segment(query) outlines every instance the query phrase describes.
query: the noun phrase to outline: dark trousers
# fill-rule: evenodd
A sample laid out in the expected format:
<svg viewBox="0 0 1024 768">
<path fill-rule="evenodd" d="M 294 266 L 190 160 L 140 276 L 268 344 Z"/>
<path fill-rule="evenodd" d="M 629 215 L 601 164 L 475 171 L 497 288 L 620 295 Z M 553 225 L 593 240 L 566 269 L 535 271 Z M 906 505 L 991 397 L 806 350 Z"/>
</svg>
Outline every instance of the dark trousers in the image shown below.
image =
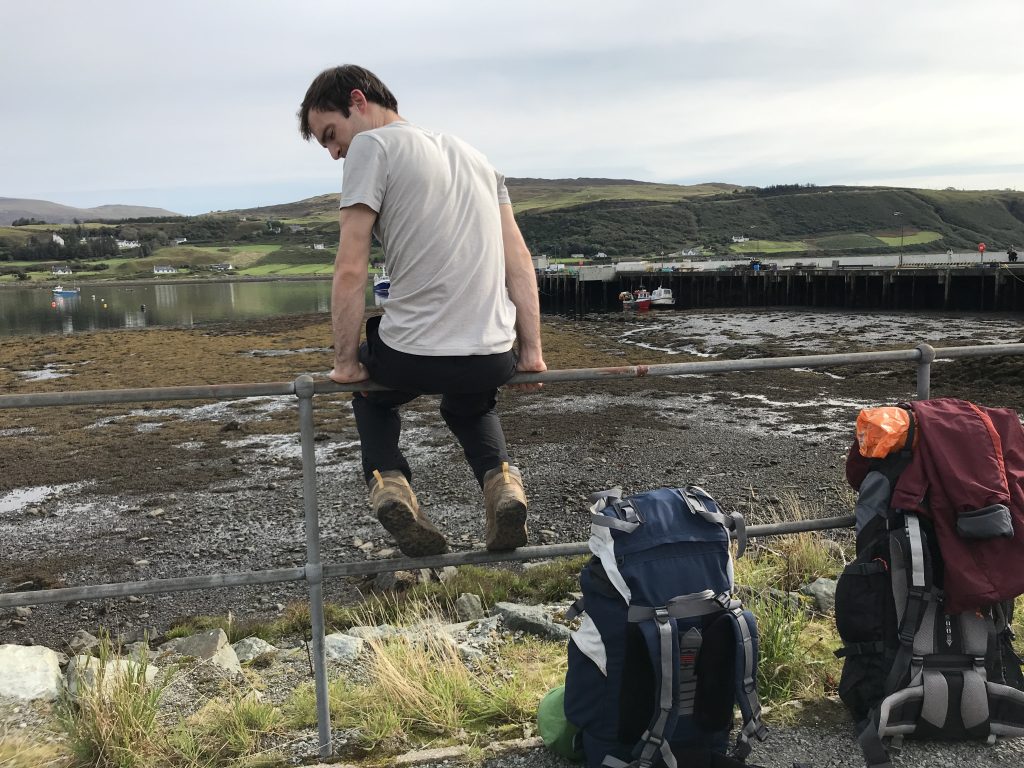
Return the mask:
<svg viewBox="0 0 1024 768">
<path fill-rule="evenodd" d="M 389 387 L 392 391 L 373 391 L 353 394 L 353 409 L 360 438 L 363 470 L 368 483 L 374 470 L 401 470 L 411 481 L 411 469 L 399 447 L 401 424 L 399 407 L 423 394 L 441 394 L 440 414 L 461 445 L 478 483 L 482 486 L 485 473 L 508 460 L 506 443 L 496 408 L 497 388 L 515 374 L 516 358 L 512 351 L 491 355 L 457 356 L 424 356 L 407 354 L 390 348 L 380 340 L 378 333 L 379 316 L 368 319 L 366 329 L 367 341 L 360 346 L 359 357 L 374 382 Z"/>
</svg>

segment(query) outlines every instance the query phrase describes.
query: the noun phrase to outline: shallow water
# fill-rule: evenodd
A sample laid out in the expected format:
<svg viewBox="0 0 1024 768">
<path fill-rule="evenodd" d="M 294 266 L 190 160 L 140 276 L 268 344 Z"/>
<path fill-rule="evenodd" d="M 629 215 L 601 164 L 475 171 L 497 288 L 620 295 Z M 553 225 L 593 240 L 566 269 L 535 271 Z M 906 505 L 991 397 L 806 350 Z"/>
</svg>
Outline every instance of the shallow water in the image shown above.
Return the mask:
<svg viewBox="0 0 1024 768">
<path fill-rule="evenodd" d="M 759 311 L 722 309 L 693 311 L 652 313 L 649 317 L 628 321 L 617 337 L 622 342 L 667 353 L 714 357 L 733 346 L 757 346 L 769 344 L 789 349 L 793 354 L 823 354 L 847 352 L 850 346 L 911 348 L 922 342 L 940 346 L 1016 343 L 1024 339 L 1024 315 L 940 313 L 917 314 L 903 313 L 871 313 L 790 309 L 770 309 Z"/>
</svg>

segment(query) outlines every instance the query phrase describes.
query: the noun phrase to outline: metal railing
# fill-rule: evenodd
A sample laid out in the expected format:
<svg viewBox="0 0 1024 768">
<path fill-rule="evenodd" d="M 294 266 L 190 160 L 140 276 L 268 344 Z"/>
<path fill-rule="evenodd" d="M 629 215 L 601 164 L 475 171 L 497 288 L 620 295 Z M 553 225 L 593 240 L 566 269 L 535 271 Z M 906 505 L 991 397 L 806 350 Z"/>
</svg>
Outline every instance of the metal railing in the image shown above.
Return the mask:
<svg viewBox="0 0 1024 768">
<path fill-rule="evenodd" d="M 302 461 L 306 548 L 306 566 L 298 567 L 148 580 L 0 594 L 0 608 L 206 589 L 300 581 L 308 582 L 320 755 L 325 758 L 332 754 L 326 667 L 323 579 L 327 578 L 480 563 L 504 562 L 585 554 L 589 550 L 586 542 L 524 547 L 508 552 L 469 551 L 418 558 L 403 558 L 335 564 L 321 563 L 314 441 L 313 400 L 314 395 L 386 389 L 371 383 L 342 385 L 304 375 L 291 382 L 59 392 L 0 396 L 0 409 L 47 407 L 205 399 L 232 399 L 261 396 L 293 396 L 297 397 Z M 658 376 L 799 368 L 819 368 L 856 364 L 902 362 L 917 364 L 917 399 L 930 397 L 930 371 L 933 360 L 1024 354 L 1024 343 L 1012 344 L 935 348 L 923 343 L 911 349 L 872 352 L 560 370 L 516 375 L 509 383 L 546 383 L 632 379 Z M 852 526 L 855 518 L 847 516 L 747 527 L 747 536 L 757 537 Z"/>
</svg>

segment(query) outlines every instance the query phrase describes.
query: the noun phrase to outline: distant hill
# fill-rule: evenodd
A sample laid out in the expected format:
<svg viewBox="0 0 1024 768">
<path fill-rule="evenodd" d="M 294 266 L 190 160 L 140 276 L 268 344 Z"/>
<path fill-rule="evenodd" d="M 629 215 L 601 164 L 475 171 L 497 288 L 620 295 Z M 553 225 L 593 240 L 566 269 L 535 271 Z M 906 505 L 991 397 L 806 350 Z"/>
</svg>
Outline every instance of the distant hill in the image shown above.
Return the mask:
<svg viewBox="0 0 1024 768">
<path fill-rule="evenodd" d="M 710 257 L 767 257 L 777 254 L 880 253 L 898 251 L 977 253 L 977 244 L 984 241 L 991 256 L 1024 246 L 1024 193 L 1009 191 L 974 191 L 782 184 L 761 188 L 719 183 L 680 185 L 600 178 L 557 179 L 511 178 L 507 181 L 520 228 L 533 254 L 553 257 L 594 256 L 601 252 L 616 259 L 661 258 L 683 251 Z M 142 218 L 119 226 L 118 235 L 159 247 L 176 238 L 186 238 L 189 244 L 226 246 L 259 244 L 305 248 L 324 243 L 329 251 L 338 238 L 338 192 L 276 205 L 183 217 L 159 209 L 122 206 L 76 209 L 51 203 L 0 198 L 0 225 L 16 218 L 41 219 L 56 224 L 98 218 Z M 42 227 L 0 228 L 0 260 L 12 254 Z"/>
<path fill-rule="evenodd" d="M 973 251 L 979 242 L 986 242 L 991 254 L 1024 244 L 1024 194 L 1011 191 L 936 190 L 877 187 L 782 185 L 760 188 L 718 183 L 679 185 L 612 179 L 559 179 L 509 178 L 507 182 L 520 227 L 532 252 L 558 256 L 604 252 L 615 257 L 653 256 L 697 247 L 707 254 L 867 252 L 918 251 Z M 336 238 L 338 193 L 331 193 L 287 204 L 233 212 L 251 218 L 271 218 L 305 226 L 321 237 Z"/>
<path fill-rule="evenodd" d="M 622 179 L 584 178 L 562 179 L 508 178 L 506 182 L 517 214 L 525 211 L 542 210 L 553 210 L 597 202 L 645 201 L 676 202 L 688 199 L 726 193 L 746 189 L 737 185 L 721 183 L 709 183 L 694 185 L 665 184 Z M 274 217 L 282 219 L 337 220 L 339 193 L 329 193 L 294 202 L 232 211 L 227 213 L 259 218 Z"/>
<path fill-rule="evenodd" d="M 118 219 L 152 217 L 171 217 L 181 215 L 159 208 L 116 204 L 99 206 L 90 208 L 78 208 L 41 200 L 9 198 L 0 197 L 0 226 L 8 226 L 15 220 L 24 218 L 41 220 L 53 224 L 70 224 L 76 219 L 82 220 L 93 219 Z"/>
</svg>

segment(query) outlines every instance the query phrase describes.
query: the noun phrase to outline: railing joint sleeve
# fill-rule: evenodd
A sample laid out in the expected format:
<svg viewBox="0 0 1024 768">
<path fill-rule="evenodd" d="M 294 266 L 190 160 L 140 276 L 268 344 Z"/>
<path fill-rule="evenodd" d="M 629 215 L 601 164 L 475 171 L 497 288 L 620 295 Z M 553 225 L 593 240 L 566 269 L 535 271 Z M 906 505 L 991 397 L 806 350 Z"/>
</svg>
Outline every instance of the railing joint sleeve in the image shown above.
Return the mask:
<svg viewBox="0 0 1024 768">
<path fill-rule="evenodd" d="M 313 584 L 319 584 L 323 582 L 323 563 L 307 563 L 305 566 L 305 578 L 308 583 Z"/>
<path fill-rule="evenodd" d="M 315 383 L 313 378 L 309 374 L 304 374 L 296 378 L 294 383 L 295 395 L 301 399 L 312 398 L 315 390 Z"/>
</svg>

